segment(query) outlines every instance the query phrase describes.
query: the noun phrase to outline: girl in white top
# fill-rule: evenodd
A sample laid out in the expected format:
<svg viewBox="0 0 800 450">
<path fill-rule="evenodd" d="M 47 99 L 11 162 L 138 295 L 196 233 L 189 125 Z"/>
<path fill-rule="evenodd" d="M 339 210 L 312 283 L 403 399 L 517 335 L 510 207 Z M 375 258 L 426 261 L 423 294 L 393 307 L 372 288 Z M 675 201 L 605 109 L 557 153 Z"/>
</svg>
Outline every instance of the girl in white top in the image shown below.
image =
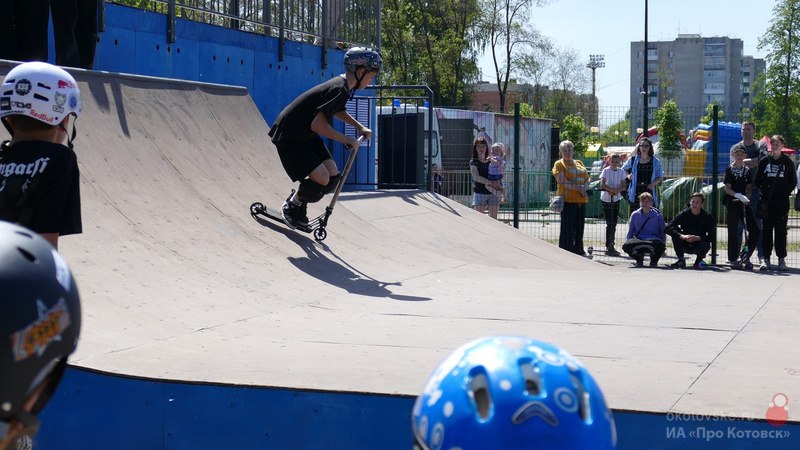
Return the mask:
<svg viewBox="0 0 800 450">
<path fill-rule="evenodd" d="M 626 184 L 627 173 L 619 167 L 621 160 L 619 154 L 611 154 L 609 157 L 609 166 L 605 167 L 600 174 L 601 184 L 601 201 L 607 226 L 606 227 L 606 241 L 607 255 L 612 256 L 619 256 L 619 252 L 614 248 L 616 228 L 618 222 L 620 201 L 622 197 L 621 192 L 626 189 Z"/>
</svg>

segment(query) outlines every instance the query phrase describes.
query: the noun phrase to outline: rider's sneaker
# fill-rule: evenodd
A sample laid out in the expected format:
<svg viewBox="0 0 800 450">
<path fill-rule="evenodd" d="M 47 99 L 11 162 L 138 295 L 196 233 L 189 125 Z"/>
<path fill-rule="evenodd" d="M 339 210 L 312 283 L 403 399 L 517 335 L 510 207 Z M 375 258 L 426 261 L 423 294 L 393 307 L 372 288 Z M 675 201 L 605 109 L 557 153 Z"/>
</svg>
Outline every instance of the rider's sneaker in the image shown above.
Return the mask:
<svg viewBox="0 0 800 450">
<path fill-rule="evenodd" d="M 620 256 L 620 253 L 612 246 L 613 247 L 608 247 L 607 250 L 606 255 L 609 256 L 615 257 Z"/>
<path fill-rule="evenodd" d="M 771 266 L 769 258 L 764 258 L 759 268 L 760 271 L 766 271 L 771 269 Z"/>
<path fill-rule="evenodd" d="M 301 225 L 299 221 L 299 217 L 301 210 L 301 206 L 296 205 L 291 201 L 294 191 L 286 200 L 282 206 L 281 211 L 282 217 L 287 226 L 291 227 L 293 229 Z"/>
<path fill-rule="evenodd" d="M 789 269 L 790 268 L 786 265 L 785 260 L 784 258 L 779 258 L 778 263 L 778 270 L 783 271 L 785 271 Z"/>
<path fill-rule="evenodd" d="M 300 208 L 297 218 L 298 224 L 301 227 L 309 227 L 309 220 L 307 216 L 307 203 L 302 201 Z"/>
</svg>

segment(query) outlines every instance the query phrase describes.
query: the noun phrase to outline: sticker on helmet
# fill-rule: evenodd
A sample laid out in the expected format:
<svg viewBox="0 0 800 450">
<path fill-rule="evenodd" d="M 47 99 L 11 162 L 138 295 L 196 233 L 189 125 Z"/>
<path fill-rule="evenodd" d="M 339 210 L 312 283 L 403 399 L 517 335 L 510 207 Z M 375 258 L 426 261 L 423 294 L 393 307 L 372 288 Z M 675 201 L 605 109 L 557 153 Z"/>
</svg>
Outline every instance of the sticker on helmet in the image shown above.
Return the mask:
<svg viewBox="0 0 800 450">
<path fill-rule="evenodd" d="M 65 300 L 62 298 L 49 310 L 41 300 L 37 300 L 38 318 L 32 323 L 11 335 L 12 341 L 12 351 L 15 361 L 21 361 L 35 354 L 41 356 L 52 341 L 61 341 L 63 332 L 71 325 L 71 317 Z"/>
<path fill-rule="evenodd" d="M 52 123 L 55 121 L 55 117 L 49 116 L 45 113 L 41 113 L 31 109 L 29 115 L 38 119 L 45 122 Z"/>
<path fill-rule="evenodd" d="M 55 97 L 54 99 L 56 104 L 52 107 L 53 111 L 61 113 L 65 112 L 64 111 L 64 107 L 62 106 L 66 103 L 67 99 L 67 95 L 63 93 L 59 92 L 55 92 Z"/>
<path fill-rule="evenodd" d="M 24 79 L 19 79 L 15 85 L 15 92 L 19 95 L 23 96 L 29 94 L 32 89 L 32 84 L 30 80 Z"/>
<path fill-rule="evenodd" d="M 7 111 L 11 110 L 11 102 L 10 97 L 3 97 L 1 98 L 0 99 L 0 111 Z"/>
<path fill-rule="evenodd" d="M 533 417 L 539 417 L 551 426 L 555 427 L 559 425 L 558 419 L 552 411 L 544 404 L 538 401 L 532 401 L 525 404 L 514 413 L 512 417 L 512 424 L 519 425 L 525 421 Z"/>
<path fill-rule="evenodd" d="M 58 89 L 63 89 L 68 88 L 73 89 L 77 87 L 71 80 L 58 80 Z"/>
<path fill-rule="evenodd" d="M 66 262 L 62 256 L 54 249 L 51 250 L 55 266 L 55 277 L 58 283 L 63 287 L 66 292 L 70 292 L 71 288 L 71 275 L 70 270 Z"/>
<path fill-rule="evenodd" d="M 79 100 L 79 96 L 75 94 L 71 94 L 69 100 L 69 108 L 73 110 L 75 110 L 77 107 Z"/>
</svg>

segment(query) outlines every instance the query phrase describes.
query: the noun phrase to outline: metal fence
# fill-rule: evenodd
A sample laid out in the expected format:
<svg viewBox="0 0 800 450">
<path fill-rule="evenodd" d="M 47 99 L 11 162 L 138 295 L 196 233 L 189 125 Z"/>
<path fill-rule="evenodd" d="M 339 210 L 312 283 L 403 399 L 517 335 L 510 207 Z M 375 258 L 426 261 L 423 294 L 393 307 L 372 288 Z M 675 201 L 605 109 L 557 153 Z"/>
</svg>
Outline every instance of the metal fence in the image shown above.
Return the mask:
<svg viewBox="0 0 800 450">
<path fill-rule="evenodd" d="M 380 47 L 380 0 L 106 0 L 107 2 L 130 6 L 168 15 L 168 33 L 170 42 L 175 41 L 175 19 L 180 18 L 279 38 L 319 45 L 325 48 L 338 46 L 340 42 L 349 47 L 354 44 Z M 281 41 L 279 60 L 283 60 L 283 46 Z"/>
<path fill-rule="evenodd" d="M 498 220 L 511 224 L 514 220 L 513 206 L 515 201 L 519 201 L 519 229 L 531 235 L 557 246 L 560 230 L 560 215 L 549 211 L 548 201 L 537 201 L 531 200 L 543 196 L 533 196 L 517 200 L 513 198 L 513 172 L 508 171 L 505 178 L 509 203 L 501 205 Z M 692 192 L 702 191 L 707 197 L 704 207 L 710 211 L 714 210 L 710 193 L 712 187 L 704 183 L 705 177 L 681 177 L 667 176 L 661 186 L 656 189 L 656 195 L 663 199 L 660 209 L 666 220 L 670 220 L 679 212 L 687 207 Z M 606 225 L 600 203 L 596 175 L 590 187 L 593 192 L 586 210 L 586 221 L 584 239 L 585 248 L 604 249 Z M 443 179 L 440 185 L 439 193 L 467 207 L 472 207 L 472 180 L 470 172 L 465 170 L 441 171 Z M 790 211 L 788 228 L 787 263 L 791 267 L 800 269 L 800 213 Z M 724 264 L 727 260 L 727 227 L 725 222 L 726 212 L 722 205 L 718 204 L 716 209 L 718 216 L 716 262 Z M 616 229 L 616 247 L 620 251 L 628 230 L 628 221 L 631 211 L 627 202 L 624 199 L 621 203 L 619 224 Z M 521 172 L 520 183 L 527 185 L 539 185 L 550 183 L 554 176 L 549 172 Z M 593 258 L 608 262 L 620 262 L 619 258 L 608 257 L 601 253 L 596 253 Z M 671 256 L 674 261 L 671 240 L 668 236 L 666 264 Z M 668 201 L 663 198 L 666 189 L 670 189 Z M 773 249 L 772 262 L 778 263 Z M 545 198 L 555 195 L 555 191 L 551 190 Z M 758 256 L 754 254 L 753 259 L 755 263 Z M 706 261 L 711 261 L 710 254 Z M 719 191 L 720 198 L 724 192 Z"/>
</svg>

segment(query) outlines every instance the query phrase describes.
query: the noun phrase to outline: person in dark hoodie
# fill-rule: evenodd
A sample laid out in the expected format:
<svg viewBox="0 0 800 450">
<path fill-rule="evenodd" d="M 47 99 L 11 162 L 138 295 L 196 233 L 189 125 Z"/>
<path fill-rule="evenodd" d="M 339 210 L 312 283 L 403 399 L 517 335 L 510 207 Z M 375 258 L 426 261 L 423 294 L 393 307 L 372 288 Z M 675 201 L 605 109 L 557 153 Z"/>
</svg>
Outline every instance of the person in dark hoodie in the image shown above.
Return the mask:
<svg viewBox="0 0 800 450">
<path fill-rule="evenodd" d="M 761 200 L 766 205 L 765 210 L 766 217 L 762 217 L 762 241 L 764 253 L 764 260 L 759 270 L 763 271 L 772 269 L 770 258 L 774 245 L 775 252 L 778 258 L 778 270 L 788 270 L 785 260 L 787 253 L 787 226 L 790 203 L 789 197 L 797 182 L 797 176 L 794 165 L 789 157 L 782 153 L 785 143 L 784 138 L 780 135 L 775 135 L 770 138 L 771 150 L 769 156 L 760 160 L 756 172 L 755 183 L 761 192 Z"/>
</svg>

